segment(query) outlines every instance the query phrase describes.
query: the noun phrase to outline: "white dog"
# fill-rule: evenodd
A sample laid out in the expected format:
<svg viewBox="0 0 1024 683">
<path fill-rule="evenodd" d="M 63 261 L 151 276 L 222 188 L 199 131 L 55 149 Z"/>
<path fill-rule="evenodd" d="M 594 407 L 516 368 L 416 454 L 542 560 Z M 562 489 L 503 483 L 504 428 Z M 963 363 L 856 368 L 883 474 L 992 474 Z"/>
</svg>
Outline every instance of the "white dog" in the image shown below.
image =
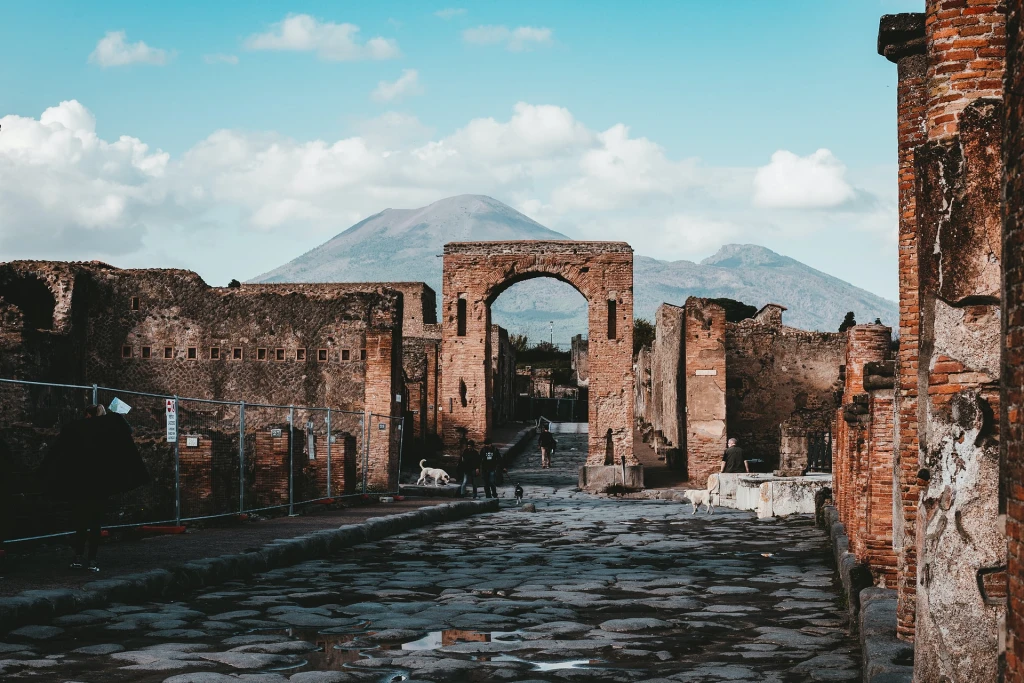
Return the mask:
<svg viewBox="0 0 1024 683">
<path fill-rule="evenodd" d="M 428 477 L 433 478 L 435 488 L 441 484 L 447 485 L 451 478 L 443 469 L 426 467 L 425 464 L 426 460 L 424 459 L 419 462 L 421 469 L 421 474 L 415 485 L 425 484 Z"/>
<path fill-rule="evenodd" d="M 688 489 L 684 491 L 684 495 L 693 505 L 693 510 L 690 515 L 694 515 L 700 505 L 705 505 L 705 510 L 709 515 L 713 513 L 713 495 L 719 492 L 720 488 L 720 480 L 718 474 L 711 474 L 707 481 L 707 488 L 703 490 L 693 489 Z"/>
</svg>

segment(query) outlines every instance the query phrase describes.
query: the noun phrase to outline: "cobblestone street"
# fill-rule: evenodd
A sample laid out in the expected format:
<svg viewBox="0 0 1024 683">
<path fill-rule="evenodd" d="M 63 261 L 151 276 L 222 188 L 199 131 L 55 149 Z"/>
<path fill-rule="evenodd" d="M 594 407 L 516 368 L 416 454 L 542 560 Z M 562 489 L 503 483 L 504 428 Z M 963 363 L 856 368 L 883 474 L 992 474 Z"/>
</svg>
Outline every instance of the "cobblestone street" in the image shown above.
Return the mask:
<svg viewBox="0 0 1024 683">
<path fill-rule="evenodd" d="M 859 657 L 835 589 L 826 539 L 809 518 L 759 522 L 751 514 L 719 509 L 712 516 L 690 515 L 691 506 L 659 501 L 615 501 L 572 493 L 570 475 L 583 453 L 573 445 L 580 438 L 560 435 L 554 470 L 539 470 L 531 449 L 511 471 L 502 493 L 507 497 L 519 479 L 538 512 L 518 511 L 507 498 L 504 510 L 363 545 L 341 556 L 269 572 L 248 583 L 232 582 L 180 602 L 114 606 L 59 618 L 53 626 L 26 627 L 5 636 L 0 646 L 0 676 L 5 680 L 198 683 L 256 682 L 433 681 L 834 681 L 859 679 Z"/>
</svg>

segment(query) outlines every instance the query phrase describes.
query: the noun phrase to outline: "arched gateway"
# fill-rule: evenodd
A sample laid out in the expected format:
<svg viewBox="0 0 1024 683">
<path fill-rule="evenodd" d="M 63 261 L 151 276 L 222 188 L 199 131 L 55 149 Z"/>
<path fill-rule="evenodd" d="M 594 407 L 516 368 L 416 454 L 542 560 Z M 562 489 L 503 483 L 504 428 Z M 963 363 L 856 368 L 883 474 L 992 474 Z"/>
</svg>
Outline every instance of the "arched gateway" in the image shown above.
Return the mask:
<svg viewBox="0 0 1024 683">
<path fill-rule="evenodd" d="M 518 282 L 537 277 L 551 277 L 569 283 L 587 299 L 589 312 L 589 357 L 588 452 L 587 467 L 581 474 L 581 484 L 592 489 L 625 481 L 632 485 L 642 485 L 642 470 L 633 454 L 632 349 L 633 325 L 633 252 L 629 244 L 621 242 L 531 241 L 459 242 L 444 245 L 442 323 L 442 388 L 443 434 L 446 445 L 457 444 L 461 430 L 479 443 L 488 435 L 492 424 L 491 409 L 490 306 L 501 293 Z"/>
</svg>

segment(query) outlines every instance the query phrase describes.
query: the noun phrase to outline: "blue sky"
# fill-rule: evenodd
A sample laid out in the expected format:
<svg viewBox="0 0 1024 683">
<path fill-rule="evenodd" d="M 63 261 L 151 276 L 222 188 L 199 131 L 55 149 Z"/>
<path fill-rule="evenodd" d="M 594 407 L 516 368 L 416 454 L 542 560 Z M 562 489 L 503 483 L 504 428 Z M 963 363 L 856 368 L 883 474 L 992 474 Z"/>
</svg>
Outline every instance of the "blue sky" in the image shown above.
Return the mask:
<svg viewBox="0 0 1024 683">
<path fill-rule="evenodd" d="M 923 10 L 921 0 L 736 1 L 728 3 L 680 2 L 501 2 L 442 4 L 395 2 L 211 3 L 22 3 L 6 5 L 0 29 L 0 132 L 22 137 L 0 145 L 0 257 L 105 258 L 119 265 L 179 265 L 196 269 L 214 285 L 232 276 L 250 277 L 315 246 L 362 217 L 387 207 L 410 208 L 450 194 L 481 192 L 493 196 L 576 238 L 627 239 L 641 252 L 655 257 L 700 259 L 727 241 L 759 242 L 884 296 L 895 298 L 895 67 L 874 53 L 878 19 L 883 13 Z M 84 165 L 73 149 L 38 157 L 42 138 L 61 125 L 75 132 L 91 162 Z M 282 21 L 307 14 L 315 34 L 303 49 L 281 49 Z M 626 154 L 627 182 L 650 170 L 651 180 L 618 194 L 623 183 L 607 173 Z M 422 158 L 439 150 L 462 158 L 417 170 L 394 155 Z M 125 32 L 105 63 L 98 46 L 110 32 Z M 359 26 L 340 49 L 354 49 L 339 60 L 337 24 Z M 55 194 L 91 207 L 79 212 L 53 206 Z M 42 118 L 43 111 L 74 99 L 80 106 Z M 133 152 L 114 147 L 121 135 L 138 140 Z M 800 188 L 823 182 L 809 197 Z M 366 156 L 366 171 L 352 160 Z"/>
</svg>

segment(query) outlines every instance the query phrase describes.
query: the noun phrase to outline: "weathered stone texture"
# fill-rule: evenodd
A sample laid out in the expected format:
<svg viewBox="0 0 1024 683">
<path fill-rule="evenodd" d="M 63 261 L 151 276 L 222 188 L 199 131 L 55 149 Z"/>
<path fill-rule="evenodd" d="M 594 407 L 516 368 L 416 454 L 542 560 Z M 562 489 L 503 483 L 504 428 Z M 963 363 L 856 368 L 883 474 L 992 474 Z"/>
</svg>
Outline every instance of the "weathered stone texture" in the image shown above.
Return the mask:
<svg viewBox="0 0 1024 683">
<path fill-rule="evenodd" d="M 656 334 L 651 355 L 651 424 L 654 425 L 656 448 L 685 448 L 686 412 L 684 347 L 685 309 L 671 304 L 663 304 L 657 309 L 655 318 Z"/>
<path fill-rule="evenodd" d="M 1024 683 L 1024 4 L 1019 0 L 1008 2 L 1006 93 L 1004 120 L 1004 220 L 1003 247 L 1004 285 L 1002 381 L 1002 473 L 1003 509 L 1006 515 L 1008 597 L 1005 646 L 1007 683 Z"/>
<path fill-rule="evenodd" d="M 507 288 L 523 280 L 538 277 L 552 277 L 571 283 L 588 301 L 589 315 L 588 353 L 589 359 L 589 465 L 604 465 L 609 455 L 617 462 L 623 455 L 631 466 L 637 463 L 632 451 L 633 406 L 632 393 L 633 255 L 629 244 L 606 242 L 513 241 L 453 243 L 445 245 L 443 273 L 442 338 L 442 403 L 445 413 L 443 431 L 445 444 L 458 444 L 461 434 L 481 442 L 493 424 L 489 376 L 493 370 L 488 354 L 491 333 L 490 304 Z"/>
<path fill-rule="evenodd" d="M 706 299 L 691 297 L 685 302 L 683 331 L 684 347 L 683 390 L 685 398 L 685 415 L 686 419 L 685 442 L 688 478 L 698 486 L 704 486 L 710 474 L 719 471 L 726 444 L 726 317 L 724 308 Z"/>
</svg>

